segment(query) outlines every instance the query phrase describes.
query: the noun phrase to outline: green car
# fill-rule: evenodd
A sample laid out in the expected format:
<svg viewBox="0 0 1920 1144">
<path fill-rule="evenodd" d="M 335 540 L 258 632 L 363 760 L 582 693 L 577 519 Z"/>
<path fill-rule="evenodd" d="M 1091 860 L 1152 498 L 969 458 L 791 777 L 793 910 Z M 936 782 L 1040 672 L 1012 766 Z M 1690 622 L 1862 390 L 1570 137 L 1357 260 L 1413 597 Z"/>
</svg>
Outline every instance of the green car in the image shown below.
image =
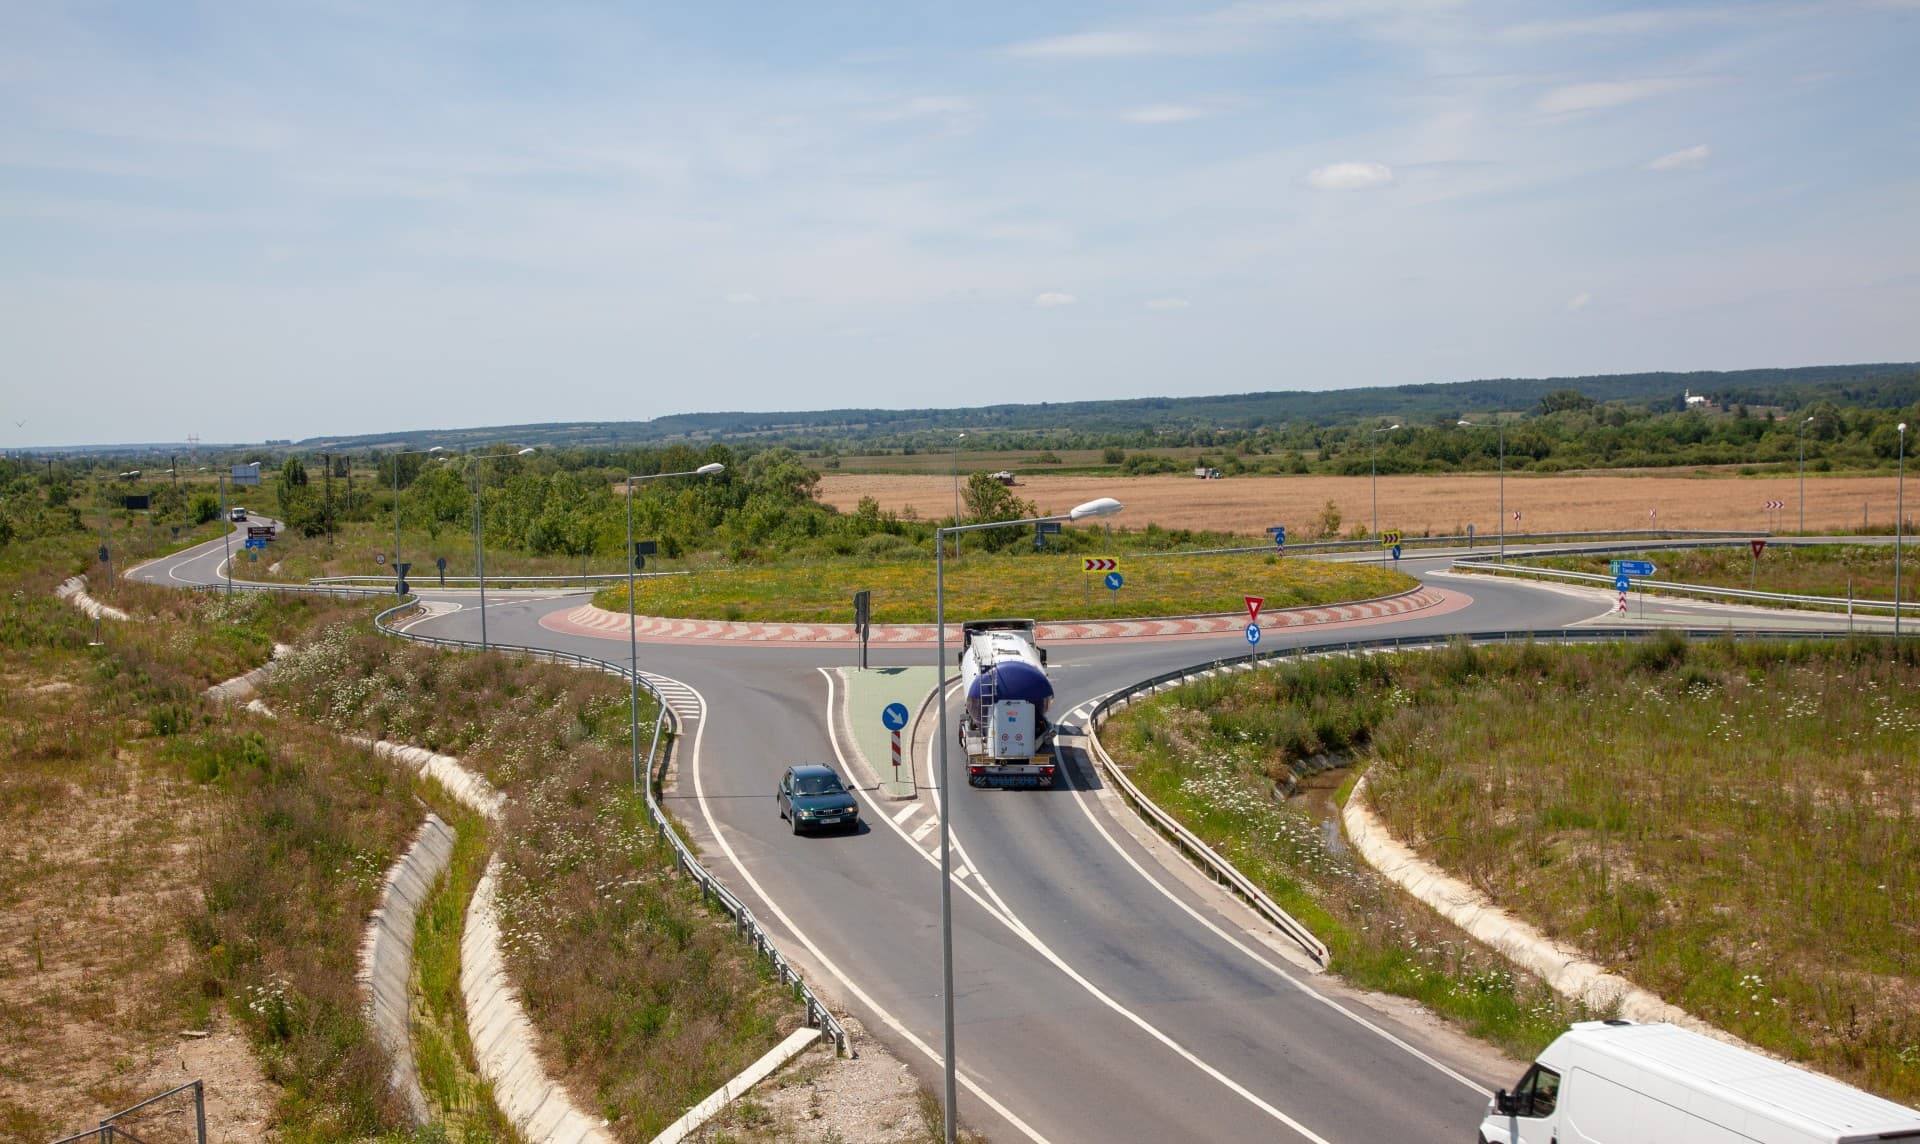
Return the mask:
<svg viewBox="0 0 1920 1144">
<path fill-rule="evenodd" d="M 795 835 L 807 830 L 828 827 L 843 827 L 850 831 L 857 831 L 860 824 L 856 798 L 831 768 L 820 765 L 802 765 L 788 768 L 783 775 L 776 795 L 781 817 L 788 820 Z"/>
</svg>

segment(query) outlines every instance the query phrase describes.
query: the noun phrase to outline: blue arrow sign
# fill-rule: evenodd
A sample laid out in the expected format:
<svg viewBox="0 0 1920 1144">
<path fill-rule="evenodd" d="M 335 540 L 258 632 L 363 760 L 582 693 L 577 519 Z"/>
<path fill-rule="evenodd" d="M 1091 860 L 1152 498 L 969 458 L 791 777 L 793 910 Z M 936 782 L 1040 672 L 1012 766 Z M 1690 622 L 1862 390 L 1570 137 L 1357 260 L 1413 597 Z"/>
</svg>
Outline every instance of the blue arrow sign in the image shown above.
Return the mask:
<svg viewBox="0 0 1920 1144">
<path fill-rule="evenodd" d="M 1615 587 L 1617 591 L 1625 592 L 1631 589 L 1631 582 L 1628 576 L 1621 575 L 1615 578 Z"/>
<path fill-rule="evenodd" d="M 1277 549 L 1284 549 L 1286 541 L 1286 526 L 1273 526 L 1266 529 Z"/>
<path fill-rule="evenodd" d="M 1611 564 L 1611 570 L 1615 576 L 1638 576 L 1642 577 L 1654 575 L 1656 568 L 1652 561 L 1620 560 L 1613 560 Z"/>
<path fill-rule="evenodd" d="M 1391 555 L 1393 560 L 1397 561 L 1401 559 L 1401 554 L 1402 550 L 1400 544 L 1393 544 L 1391 551 Z"/>
<path fill-rule="evenodd" d="M 1245 638 L 1249 645 L 1257 646 L 1261 639 L 1261 630 L 1257 622 L 1250 622 L 1245 629 Z"/>
<path fill-rule="evenodd" d="M 883 709 L 882 716 L 883 725 L 889 730 L 896 731 L 903 729 L 908 722 L 909 714 L 907 707 L 903 704 L 896 702 L 888 705 Z"/>
<path fill-rule="evenodd" d="M 1123 578 L 1121 573 L 1117 572 L 1110 572 L 1105 577 L 1104 582 L 1106 587 L 1111 590 L 1117 590 L 1123 586 Z"/>
</svg>

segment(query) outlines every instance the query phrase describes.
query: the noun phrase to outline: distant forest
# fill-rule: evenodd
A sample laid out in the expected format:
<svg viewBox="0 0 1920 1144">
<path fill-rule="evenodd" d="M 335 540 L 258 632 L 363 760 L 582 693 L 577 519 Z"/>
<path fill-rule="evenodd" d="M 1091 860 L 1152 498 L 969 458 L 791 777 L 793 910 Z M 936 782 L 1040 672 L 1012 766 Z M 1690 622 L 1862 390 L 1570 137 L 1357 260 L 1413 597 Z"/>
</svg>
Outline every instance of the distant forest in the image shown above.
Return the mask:
<svg viewBox="0 0 1920 1144">
<path fill-rule="evenodd" d="M 1359 389 L 1025 404 L 918 410 L 856 409 L 783 412 L 725 412 L 672 415 L 648 421 L 567 422 L 312 439 L 275 448 L 274 453 L 438 446 L 458 450 L 506 440 L 545 447 L 611 448 L 723 441 L 788 446 L 807 453 L 947 452 L 959 432 L 967 433 L 967 450 L 1215 448 L 1252 440 L 1267 443 L 1299 438 L 1304 429 L 1337 431 L 1306 448 L 1338 447 L 1342 429 L 1504 419 L 1511 421 L 1553 411 L 1544 405 L 1552 394 L 1573 392 L 1599 410 L 1602 421 L 1637 421 L 1686 410 L 1685 394 L 1705 397 L 1715 410 L 1788 415 L 1824 402 L 1840 410 L 1898 411 L 1920 402 L 1920 362 L 1714 372 L 1629 374 L 1547 379 L 1500 379 Z M 1597 456 L 1604 457 L 1637 451 L 1623 444 Z M 1651 460 L 1627 463 L 1695 463 Z"/>
</svg>

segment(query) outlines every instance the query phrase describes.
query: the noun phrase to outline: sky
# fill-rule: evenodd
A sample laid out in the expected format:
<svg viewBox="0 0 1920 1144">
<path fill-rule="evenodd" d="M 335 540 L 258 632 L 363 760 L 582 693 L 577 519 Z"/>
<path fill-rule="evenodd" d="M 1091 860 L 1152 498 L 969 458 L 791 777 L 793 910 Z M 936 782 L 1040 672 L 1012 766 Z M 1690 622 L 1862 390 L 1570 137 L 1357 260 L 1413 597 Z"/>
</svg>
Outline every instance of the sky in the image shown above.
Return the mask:
<svg viewBox="0 0 1920 1144">
<path fill-rule="evenodd" d="M 198 439 L 225 442 L 541 421 L 628 420 L 694 411 L 951 406 L 1920 358 L 1920 0 L 1635 4 L 1478 0 L 1244 0 L 1236 2 L 691 4 L 48 0 L 0 8 L 0 448 Z"/>
</svg>

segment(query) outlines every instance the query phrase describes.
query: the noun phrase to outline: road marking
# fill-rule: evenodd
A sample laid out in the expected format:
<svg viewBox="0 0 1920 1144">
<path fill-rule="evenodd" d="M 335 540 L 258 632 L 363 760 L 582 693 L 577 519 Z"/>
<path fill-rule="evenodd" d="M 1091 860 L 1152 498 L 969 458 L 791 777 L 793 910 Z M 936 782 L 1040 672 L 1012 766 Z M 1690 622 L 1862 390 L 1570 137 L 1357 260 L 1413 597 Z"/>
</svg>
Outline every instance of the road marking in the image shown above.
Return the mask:
<svg viewBox="0 0 1920 1144">
<path fill-rule="evenodd" d="M 1050 948 L 1005 906 L 975 867 L 972 871 L 975 884 L 998 903 L 998 908 L 986 904 L 972 886 L 960 885 L 960 889 L 1036 952 L 1096 1000 L 1170 1050 L 1194 1067 L 1313 1144 L 1331 1144 L 1329 1142 L 1212 1065 L 1103 991 Z M 830 740 L 844 767 L 847 759 L 837 736 L 837 719 L 828 719 Z M 834 710 L 833 677 L 828 669 L 822 668 L 829 684 L 829 711 Z M 938 855 L 920 851 L 933 865 L 938 866 Z M 944 794 L 936 783 L 933 787 L 936 799 Z M 964 882 L 963 873 L 956 873 L 954 881 Z M 929 743 L 929 754 L 935 746 Z M 896 824 L 895 831 L 904 834 Z"/>
<path fill-rule="evenodd" d="M 1492 1096 L 1484 1087 L 1382 1027 L 1338 1004 L 1234 937 L 1186 903 L 1150 874 L 1119 843 L 1098 820 L 1091 808 L 1091 792 L 1073 785 L 1069 774 L 1068 784 L 1075 803 L 1102 837 L 1140 877 L 1180 909 L 1211 932 L 1258 964 L 1266 968 L 1306 995 L 1339 1013 L 1483 1096 Z"/>
<path fill-rule="evenodd" d="M 892 820 L 896 823 L 902 823 L 908 818 L 921 809 L 921 804 L 917 803 L 911 803 L 905 807 L 898 813 L 892 816 Z"/>
<path fill-rule="evenodd" d="M 919 842 L 939 825 L 937 819 L 929 818 L 926 822 L 922 823 L 911 835 L 912 840 L 917 843 Z"/>
<path fill-rule="evenodd" d="M 893 1030 L 937 1064 L 944 1064 L 940 1053 L 916 1035 L 862 989 L 806 935 L 751 875 L 720 829 L 705 795 L 700 760 L 706 720 L 702 717 L 695 733 L 691 766 L 696 796 L 709 829 L 720 848 L 738 874 L 770 911 L 818 961 L 820 965 Z M 993 1097 L 977 1082 L 956 1066 L 956 1081 L 1035 1144 L 1050 1144 L 1046 1139 Z M 845 756 L 840 751 L 833 719 L 828 719 L 830 737 L 844 768 Z M 822 669 L 828 680 L 829 710 L 833 709 L 834 680 L 831 674 Z M 706 700 L 696 689 L 688 688 L 697 699 L 704 717 Z M 860 792 L 877 809 L 867 792 Z"/>
</svg>

